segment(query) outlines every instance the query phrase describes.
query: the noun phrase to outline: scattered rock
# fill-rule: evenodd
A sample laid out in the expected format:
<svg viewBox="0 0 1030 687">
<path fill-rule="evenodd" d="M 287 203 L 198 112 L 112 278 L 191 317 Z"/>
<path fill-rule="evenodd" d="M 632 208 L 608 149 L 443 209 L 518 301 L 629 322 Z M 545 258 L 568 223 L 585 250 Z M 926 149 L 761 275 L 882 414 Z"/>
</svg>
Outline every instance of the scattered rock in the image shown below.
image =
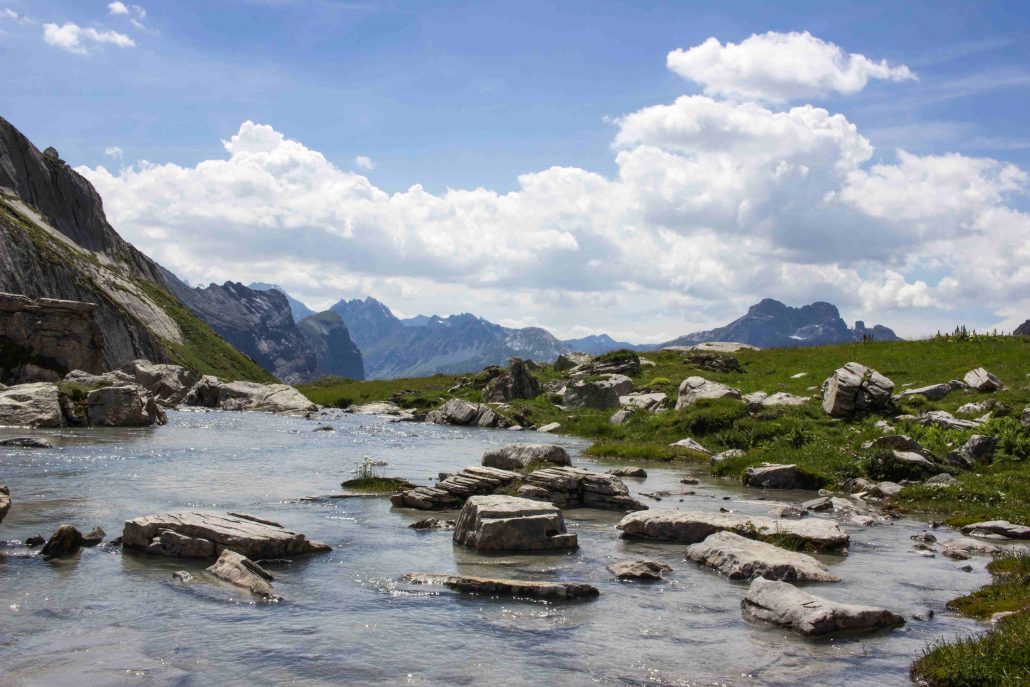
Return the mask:
<svg viewBox="0 0 1030 687">
<path fill-rule="evenodd" d="M 43 448 L 41 449 L 53 448 L 53 444 L 47 440 L 35 437 L 17 437 L 0 440 L 0 447 L 17 448 Z"/>
<path fill-rule="evenodd" d="M 62 557 L 73 554 L 83 546 L 83 536 L 75 527 L 66 524 L 60 526 L 50 537 L 45 544 L 40 552 L 43 557 L 48 558 Z"/>
<path fill-rule="evenodd" d="M 263 384 L 252 382 L 240 381 L 225 383 L 213 376 L 205 375 L 191 389 L 185 401 L 186 405 L 231 410 L 260 411 L 288 415 L 299 415 L 318 410 L 317 406 L 311 402 L 293 387 L 285 384 Z"/>
<path fill-rule="evenodd" d="M 975 429 L 984 424 L 979 420 L 965 420 L 956 418 L 948 412 L 939 410 L 934 410 L 924 413 L 915 420 L 920 424 L 928 426 L 937 426 L 946 429 L 953 429 L 964 430 Z"/>
<path fill-rule="evenodd" d="M 765 489 L 803 489 L 808 483 L 806 476 L 793 464 L 772 464 L 766 463 L 761 465 L 746 468 L 743 477 L 743 484 L 747 486 Z"/>
<path fill-rule="evenodd" d="M 801 520 L 779 520 L 766 516 L 748 516 L 725 513 L 693 512 L 673 510 L 635 512 L 628 515 L 617 525 L 624 538 L 631 538 L 691 544 L 699 542 L 717 531 L 730 531 L 750 538 L 767 539 L 782 535 L 797 539 L 817 549 L 832 550 L 847 545 L 850 538 L 832 520 L 811 518 Z"/>
<path fill-rule="evenodd" d="M 561 424 L 557 422 L 552 422 L 537 428 L 536 432 L 546 433 L 550 433 L 556 431 L 561 428 Z"/>
<path fill-rule="evenodd" d="M 1007 407 L 995 398 L 988 398 L 980 401 L 967 403 L 958 407 L 956 411 L 958 414 L 973 415 L 980 415 L 1001 408 Z"/>
<path fill-rule="evenodd" d="M 270 583 L 275 578 L 270 573 L 248 558 L 230 549 L 225 549 L 221 553 L 217 561 L 205 570 L 217 578 L 270 600 L 281 600 Z"/>
<path fill-rule="evenodd" d="M 685 379 L 680 385 L 678 391 L 679 395 L 676 405 L 677 410 L 690 406 L 700 399 L 711 399 L 726 398 L 741 399 L 741 394 L 738 390 L 721 383 L 712 381 L 697 376 L 693 376 Z"/>
<path fill-rule="evenodd" d="M 571 460 L 566 450 L 558 445 L 529 444 L 525 443 L 515 443 L 485 452 L 482 461 L 483 466 L 507 470 L 516 470 L 525 468 L 534 463 L 548 463 L 561 466 L 571 465 Z"/>
<path fill-rule="evenodd" d="M 165 424 L 167 420 L 163 411 L 144 388 L 135 384 L 130 385 L 105 387 L 89 392 L 86 397 L 87 418 L 90 425 L 106 427 L 145 427 Z"/>
<path fill-rule="evenodd" d="M 1 524 L 11 508 L 12 501 L 11 501 L 9 488 L 5 485 L 0 484 L 0 522 Z"/>
<path fill-rule="evenodd" d="M 631 497 L 627 488 L 617 476 L 592 472 L 578 468 L 567 467 L 537 469 L 525 478 L 525 485 L 545 490 L 547 494 L 547 500 L 561 508 L 574 508 L 581 507 L 624 511 L 643 510 L 648 508 Z"/>
<path fill-rule="evenodd" d="M 308 539 L 305 535 L 240 514 L 232 515 L 198 511 L 188 512 L 176 512 L 138 517 L 125 523 L 122 536 L 122 545 L 126 548 L 169 556 L 206 558 L 218 556 L 226 548 L 248 557 L 260 559 L 283 558 L 304 554 L 331 551 L 328 545 Z"/>
<path fill-rule="evenodd" d="M 408 526 L 410 529 L 421 530 L 429 530 L 433 529 L 448 530 L 454 530 L 455 520 L 442 520 L 435 518 L 425 518 L 413 523 Z"/>
<path fill-rule="evenodd" d="M 949 453 L 948 459 L 952 463 L 967 468 L 972 468 L 979 464 L 988 464 L 992 462 L 997 444 L 997 438 L 993 436 L 976 434 L 971 436 L 962 447 Z"/>
<path fill-rule="evenodd" d="M 820 636 L 837 632 L 872 631 L 898 627 L 904 624 L 904 617 L 883 608 L 843 604 L 827 600 L 804 592 L 789 583 L 757 578 L 751 584 L 742 602 L 742 610 L 745 617 L 790 628 L 806 636 Z"/>
<path fill-rule="evenodd" d="M 492 494 L 501 489 L 517 483 L 521 478 L 520 473 L 488 467 L 470 466 L 445 477 L 433 486 L 421 486 L 390 496 L 391 503 L 396 506 L 424 510 L 447 510 L 461 507 L 470 496 Z"/>
<path fill-rule="evenodd" d="M 962 533 L 972 536 L 1006 539 L 1023 540 L 1030 539 L 1030 527 L 1013 524 L 1004 520 L 997 520 L 974 523 L 961 528 Z"/>
<path fill-rule="evenodd" d="M 746 452 L 740 449 L 731 449 L 719 453 L 712 456 L 710 460 L 711 464 L 715 465 L 729 459 L 745 457 Z"/>
<path fill-rule="evenodd" d="M 904 486 L 893 482 L 885 481 L 877 484 L 869 490 L 868 495 L 873 498 L 885 499 L 894 497 L 900 494 Z"/>
<path fill-rule="evenodd" d="M 608 566 L 608 570 L 619 580 L 640 580 L 655 581 L 663 579 L 664 573 L 673 571 L 670 566 L 650 560 L 636 560 L 632 561 L 619 561 Z"/>
<path fill-rule="evenodd" d="M 904 397 L 909 396 L 920 395 L 930 400 L 941 400 L 953 391 L 965 388 L 965 384 L 958 380 L 951 380 L 948 382 L 935 384 L 914 389 L 909 389 L 901 392 L 900 396 Z"/>
<path fill-rule="evenodd" d="M 373 402 L 365 404 L 350 406 L 346 409 L 348 413 L 368 415 L 384 415 L 395 416 L 400 415 L 405 412 L 401 407 L 394 403 L 387 401 L 382 401 L 378 402 Z"/>
<path fill-rule="evenodd" d="M 90 532 L 82 536 L 82 547 L 93 547 L 99 545 L 103 540 L 106 535 L 105 531 L 100 526 L 94 526 Z"/>
<path fill-rule="evenodd" d="M 782 518 L 800 518 L 806 516 L 807 514 L 806 510 L 792 505 L 785 505 L 781 506 L 775 507 L 768 512 L 775 517 Z"/>
<path fill-rule="evenodd" d="M 569 384 L 566 388 L 562 398 L 562 405 L 571 408 L 620 409 L 619 394 L 612 385 L 605 381 L 587 381 L 581 380 Z"/>
<path fill-rule="evenodd" d="M 466 501 L 456 522 L 453 538 L 455 542 L 481 551 L 517 551 L 566 550 L 578 548 L 577 536 L 567 532 L 561 511 L 553 505 L 511 496 L 472 496 Z"/>
<path fill-rule="evenodd" d="M 21 384 L 8 387 L 0 392 L 0 426 L 47 427 L 63 427 L 65 423 L 60 403 L 58 387 L 55 383 L 43 383 Z"/>
<path fill-rule="evenodd" d="M 876 486 L 873 482 L 865 478 L 858 477 L 860 478 L 850 478 L 841 483 L 840 488 L 843 492 L 850 494 L 857 494 L 865 492 L 868 492 Z"/>
<path fill-rule="evenodd" d="M 575 367 L 588 364 L 594 360 L 593 356 L 583 353 L 568 353 L 559 355 L 554 364 L 554 369 L 560 372 L 573 369 Z"/>
<path fill-rule="evenodd" d="M 929 460 L 935 460 L 935 456 L 930 452 L 922 447 L 919 443 L 907 435 L 893 434 L 887 434 L 870 441 L 864 442 L 861 447 L 865 450 L 880 448 L 889 448 L 896 451 L 915 453 Z"/>
<path fill-rule="evenodd" d="M 743 396 L 743 400 L 750 412 L 755 412 L 763 407 L 784 406 L 795 406 L 807 404 L 811 399 L 807 397 L 798 396 L 784 392 L 778 392 L 771 395 L 763 391 L 758 391 Z"/>
<path fill-rule="evenodd" d="M 621 467 L 608 470 L 608 474 L 609 474 L 619 477 L 647 478 L 647 473 L 645 469 L 640 467 L 628 467 Z"/>
<path fill-rule="evenodd" d="M 445 425 L 450 425 L 488 427 L 505 427 L 509 424 L 506 419 L 497 414 L 489 407 L 483 404 L 472 403 L 459 399 L 451 399 L 438 409 L 429 412 L 426 416 L 426 422 Z"/>
<path fill-rule="evenodd" d="M 621 409 L 612 414 L 609 419 L 609 422 L 614 425 L 621 425 L 633 415 L 633 411 L 624 409 Z"/>
<path fill-rule="evenodd" d="M 489 381 L 484 391 L 484 399 L 489 402 L 506 402 L 516 399 L 530 399 L 540 395 L 541 389 L 539 382 L 530 372 L 525 362 L 520 358 L 512 358 L 507 369 L 502 373 Z"/>
<path fill-rule="evenodd" d="M 967 560 L 975 555 L 990 556 L 994 556 L 1002 552 L 1001 547 L 975 541 L 950 541 L 944 543 L 943 555 L 956 560 Z"/>
<path fill-rule="evenodd" d="M 44 545 L 46 543 L 46 539 L 40 535 L 29 536 L 25 541 L 25 545 L 29 547 L 35 547 Z"/>
<path fill-rule="evenodd" d="M 823 410 L 832 417 L 850 417 L 866 413 L 882 411 L 889 407 L 895 383 L 875 370 L 854 362 L 850 362 L 838 369 L 824 382 L 823 397 Z"/>
<path fill-rule="evenodd" d="M 1022 425 L 1026 427 L 1030 427 L 1030 406 L 1026 406 L 1021 414 L 1020 421 Z"/>
<path fill-rule="evenodd" d="M 982 367 L 979 367 L 966 373 L 963 380 L 967 386 L 981 392 L 992 392 L 1002 389 L 1003 385 L 1000 379 Z"/>
<path fill-rule="evenodd" d="M 924 483 L 929 486 L 935 486 L 946 487 L 958 484 L 958 479 L 947 473 L 940 473 L 926 480 Z"/>
<path fill-rule="evenodd" d="M 400 580 L 413 584 L 442 585 L 459 592 L 484 595 L 553 600 L 567 600 L 593 598 L 599 595 L 598 589 L 591 585 L 579 583 L 561 583 L 440 574 L 418 573 L 407 573 Z"/>
<path fill-rule="evenodd" d="M 334 426 L 326 425 L 321 425 L 316 427 L 311 431 L 315 432 L 335 432 Z"/>
<path fill-rule="evenodd" d="M 705 454 L 711 454 L 711 452 L 693 438 L 688 437 L 668 445 L 671 447 L 678 447 Z"/>
<path fill-rule="evenodd" d="M 620 403 L 625 409 L 636 408 L 653 412 L 657 412 L 667 407 L 667 394 L 659 392 L 651 393 L 635 393 L 619 396 Z"/>
<path fill-rule="evenodd" d="M 821 497 L 806 501 L 801 504 L 805 510 L 816 512 L 831 510 L 833 506 L 829 497 Z"/>
<path fill-rule="evenodd" d="M 808 555 L 790 551 L 774 545 L 746 538 L 728 531 L 721 531 L 712 534 L 701 542 L 690 545 L 686 552 L 687 559 L 714 569 L 733 579 L 751 580 L 757 577 L 794 582 L 835 582 L 841 579 L 829 571 L 825 565 Z"/>
</svg>

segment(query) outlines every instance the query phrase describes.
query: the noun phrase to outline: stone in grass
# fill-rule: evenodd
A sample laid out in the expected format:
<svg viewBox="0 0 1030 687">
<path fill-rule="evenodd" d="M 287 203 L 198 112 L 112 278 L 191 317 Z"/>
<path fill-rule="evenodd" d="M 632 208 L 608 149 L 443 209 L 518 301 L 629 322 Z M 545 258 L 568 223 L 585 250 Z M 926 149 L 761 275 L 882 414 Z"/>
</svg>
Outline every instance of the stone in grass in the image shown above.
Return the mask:
<svg viewBox="0 0 1030 687">
<path fill-rule="evenodd" d="M 774 464 L 766 463 L 761 465 L 746 468 L 743 477 L 743 485 L 765 489 L 803 489 L 808 483 L 806 476 L 793 464 Z"/>
<path fill-rule="evenodd" d="M 664 573 L 673 571 L 670 566 L 650 560 L 635 560 L 631 561 L 619 561 L 608 566 L 608 570 L 619 580 L 639 580 L 654 581 L 663 579 Z"/>
<path fill-rule="evenodd" d="M 805 636 L 821 636 L 839 632 L 868 632 L 899 627 L 905 623 L 903 616 L 884 608 L 837 603 L 808 593 L 788 583 L 759 577 L 752 582 L 741 604 L 743 615 L 748 618 L 789 628 Z"/>
</svg>

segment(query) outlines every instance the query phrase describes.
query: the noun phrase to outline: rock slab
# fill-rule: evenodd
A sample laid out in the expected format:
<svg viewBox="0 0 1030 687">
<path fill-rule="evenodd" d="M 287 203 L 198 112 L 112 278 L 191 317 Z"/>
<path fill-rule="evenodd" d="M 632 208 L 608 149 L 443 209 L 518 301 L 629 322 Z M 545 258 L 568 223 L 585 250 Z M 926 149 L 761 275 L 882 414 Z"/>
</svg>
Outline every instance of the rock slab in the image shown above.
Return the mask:
<svg viewBox="0 0 1030 687">
<path fill-rule="evenodd" d="M 884 608 L 837 603 L 805 592 L 786 582 L 769 580 L 759 577 L 752 582 L 741 604 L 744 616 L 753 619 L 792 629 L 806 636 L 820 636 L 838 632 L 866 632 L 899 627 L 905 623 L 903 617 Z"/>
<path fill-rule="evenodd" d="M 774 545 L 746 538 L 728 531 L 721 531 L 710 535 L 703 541 L 687 547 L 686 559 L 713 569 L 733 579 L 751 580 L 759 577 L 790 582 L 837 582 L 840 578 L 833 574 L 821 562 L 806 554 L 790 551 Z"/>
<path fill-rule="evenodd" d="M 208 567 L 206 571 L 215 577 L 231 584 L 246 589 L 252 593 L 270 600 L 281 600 L 270 583 L 274 578 L 269 572 L 243 555 L 229 549 L 224 549 L 214 564 Z"/>
<path fill-rule="evenodd" d="M 406 573 L 400 580 L 414 584 L 441 585 L 462 593 L 553 600 L 568 600 L 592 598 L 599 596 L 599 590 L 592 585 L 579 583 L 562 583 L 441 574 L 425 573 Z"/>
<path fill-rule="evenodd" d="M 729 513 L 671 510 L 634 512 L 628 515 L 617 525 L 624 538 L 631 538 L 691 544 L 702 541 L 715 532 L 727 530 L 754 539 L 770 539 L 781 535 L 795 538 L 816 549 L 823 550 L 833 550 L 848 545 L 849 537 L 835 522 L 826 519 L 808 518 L 801 520 L 780 520 L 765 516 L 747 516 Z"/>
<path fill-rule="evenodd" d="M 521 475 L 515 472 L 488 467 L 470 466 L 446 477 L 433 486 L 420 486 L 391 496 L 390 500 L 394 506 L 426 510 L 444 510 L 460 508 L 470 496 L 488 495 L 517 482 L 521 479 Z"/>
<path fill-rule="evenodd" d="M 534 463 L 549 463 L 561 466 L 571 465 L 571 460 L 566 450 L 562 446 L 540 444 L 514 443 L 485 453 L 482 460 L 483 466 L 507 470 L 515 470 L 525 468 Z"/>
<path fill-rule="evenodd" d="M 640 580 L 655 581 L 663 579 L 664 573 L 673 571 L 670 566 L 650 560 L 636 560 L 632 561 L 619 561 L 608 566 L 608 570 L 619 580 Z"/>
<path fill-rule="evenodd" d="M 553 505 L 522 498 L 507 496 L 473 496 L 466 501 L 456 522 L 453 538 L 454 542 L 482 551 L 515 551 L 568 550 L 578 548 L 577 535 L 568 533 L 560 510 Z"/>
</svg>

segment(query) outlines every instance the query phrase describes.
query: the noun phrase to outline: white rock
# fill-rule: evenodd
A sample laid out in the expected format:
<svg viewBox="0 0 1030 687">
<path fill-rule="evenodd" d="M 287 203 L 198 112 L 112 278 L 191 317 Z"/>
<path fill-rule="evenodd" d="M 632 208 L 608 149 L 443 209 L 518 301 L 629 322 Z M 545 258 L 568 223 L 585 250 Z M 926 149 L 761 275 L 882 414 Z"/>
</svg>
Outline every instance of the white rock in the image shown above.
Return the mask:
<svg viewBox="0 0 1030 687">
<path fill-rule="evenodd" d="M 897 627 L 904 624 L 903 617 L 884 608 L 842 604 L 809 594 L 788 583 L 769 580 L 759 577 L 752 582 L 742 602 L 742 610 L 745 617 L 790 628 L 806 636 L 820 636 L 836 632 L 851 631 L 871 631 Z"/>
<path fill-rule="evenodd" d="M 710 535 L 704 541 L 688 546 L 686 553 L 687 559 L 714 569 L 733 579 L 751 580 L 757 577 L 792 582 L 835 582 L 840 580 L 820 562 L 807 554 L 790 551 L 774 545 L 746 538 L 728 531 L 721 531 Z"/>
</svg>

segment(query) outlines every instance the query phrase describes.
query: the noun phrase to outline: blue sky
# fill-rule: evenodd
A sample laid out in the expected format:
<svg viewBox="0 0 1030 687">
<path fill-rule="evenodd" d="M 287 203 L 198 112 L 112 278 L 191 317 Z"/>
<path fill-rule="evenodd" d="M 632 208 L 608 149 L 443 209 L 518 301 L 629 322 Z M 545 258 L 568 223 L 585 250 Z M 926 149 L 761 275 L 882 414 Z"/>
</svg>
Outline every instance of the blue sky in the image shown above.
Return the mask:
<svg viewBox="0 0 1030 687">
<path fill-rule="evenodd" d="M 192 169 L 202 161 L 226 159 L 225 142 L 250 120 L 320 153 L 338 170 L 359 173 L 384 194 L 402 193 L 417 183 L 437 198 L 447 190 L 484 188 L 501 195 L 523 188 L 518 176 L 558 166 L 585 170 L 613 180 L 621 174 L 613 143 L 622 128 L 620 117 L 705 91 L 705 85 L 666 68 L 667 54 L 715 39 L 739 44 L 753 34 L 805 32 L 844 51 L 908 67 L 918 80 L 872 79 L 861 89 L 763 105 L 777 111 L 808 104 L 847 116 L 874 149 L 860 167 L 897 163 L 896 147 L 922 157 L 955 152 L 969 159 L 990 158 L 1030 170 L 1030 138 L 1025 115 L 1030 105 L 1030 11 L 1026 3 L 827 3 L 823 2 L 619 3 L 615 2 L 421 3 L 315 0 L 153 1 L 112 13 L 107 2 L 0 0 L 0 67 L 5 75 L 0 112 L 40 146 L 55 145 L 71 165 L 114 170 L 143 161 Z M 632 297 L 613 308 L 599 286 L 554 282 L 545 294 L 526 283 L 524 298 L 497 299 L 496 268 L 464 280 L 429 269 L 417 278 L 440 286 L 437 291 L 401 281 L 422 267 L 367 270 L 343 260 L 331 285 L 298 276 L 289 287 L 317 305 L 369 290 L 402 312 L 474 310 L 490 317 L 567 329 L 569 313 L 611 313 L 602 328 L 648 339 L 730 319 L 750 299 L 766 295 L 790 300 L 848 291 L 837 282 L 794 289 L 788 276 L 757 280 L 722 297 L 713 289 L 669 279 L 664 286 L 626 276 L 611 291 L 641 289 L 665 300 L 649 309 Z M 193 280 L 232 278 L 285 282 L 295 271 L 326 270 L 303 257 L 277 266 L 255 254 L 238 264 L 203 265 L 203 249 L 185 256 L 162 244 L 172 230 L 155 227 L 121 200 L 113 202 L 115 225 L 129 238 Z M 932 301 L 866 297 L 841 303 L 846 312 L 859 316 L 907 317 L 921 331 L 966 320 L 981 326 L 1009 323 L 1022 305 L 1004 300 L 945 303 L 944 291 Z M 908 260 L 869 255 L 862 264 L 845 264 L 835 255 L 789 257 L 791 264 L 848 269 L 881 286 L 900 274 L 908 286 L 924 280 L 934 290 L 954 269 L 907 241 Z M 44 39 L 45 25 L 71 23 L 109 37 L 73 43 Z M 1021 182 L 1006 187 L 1003 206 L 1016 213 L 1027 209 Z M 287 238 L 254 232 L 279 252 L 293 240 L 318 243 L 317 235 Z M 764 254 L 778 256 L 797 247 L 785 240 Z M 576 292 L 589 301 L 562 302 Z"/>
</svg>

